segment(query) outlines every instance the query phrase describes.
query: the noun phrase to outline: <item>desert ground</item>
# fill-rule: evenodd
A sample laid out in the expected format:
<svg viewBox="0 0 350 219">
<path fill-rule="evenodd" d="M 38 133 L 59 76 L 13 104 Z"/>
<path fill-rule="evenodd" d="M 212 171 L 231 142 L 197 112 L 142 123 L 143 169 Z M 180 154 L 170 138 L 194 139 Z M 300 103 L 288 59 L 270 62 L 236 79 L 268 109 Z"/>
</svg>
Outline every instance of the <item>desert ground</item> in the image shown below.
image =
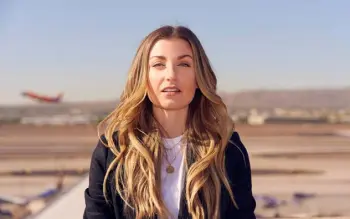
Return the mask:
<svg viewBox="0 0 350 219">
<path fill-rule="evenodd" d="M 317 215 L 340 215 L 350 219 L 350 138 L 332 135 L 337 130 L 350 130 L 350 125 L 273 125 L 251 126 L 238 124 L 236 128 L 250 155 L 253 184 L 253 193 L 258 197 L 262 195 L 270 195 L 285 203 L 278 208 L 265 208 L 262 201 L 257 197 L 257 205 L 256 214 L 272 217 L 277 214 L 288 218 L 295 216 L 313 218 Z M 92 126 L 45 126 L 41 127 L 17 125 L 2 125 L 0 129 L 0 195 L 27 197 L 33 197 L 58 181 L 59 173 L 65 172 L 63 192 L 81 180 L 83 175 L 87 173 L 89 166 L 91 154 L 98 140 L 96 128 Z M 292 195 L 298 193 L 306 193 L 313 196 L 302 201 L 297 201 Z M 18 211 L 19 206 L 8 205 L 2 208 L 6 208 Z"/>
</svg>

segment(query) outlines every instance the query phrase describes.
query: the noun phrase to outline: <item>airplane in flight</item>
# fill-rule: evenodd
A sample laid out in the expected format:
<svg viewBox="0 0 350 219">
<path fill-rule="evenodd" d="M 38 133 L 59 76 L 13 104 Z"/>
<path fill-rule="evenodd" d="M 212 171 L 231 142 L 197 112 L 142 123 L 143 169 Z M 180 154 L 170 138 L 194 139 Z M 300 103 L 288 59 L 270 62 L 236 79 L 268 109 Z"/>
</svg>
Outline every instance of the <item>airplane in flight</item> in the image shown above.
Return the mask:
<svg viewBox="0 0 350 219">
<path fill-rule="evenodd" d="M 60 93 L 56 96 L 48 96 L 40 94 L 30 91 L 24 91 L 23 93 L 22 91 L 22 96 L 26 97 L 39 102 L 42 103 L 54 103 L 52 104 L 60 103 L 62 102 L 63 94 L 64 93 Z"/>
</svg>

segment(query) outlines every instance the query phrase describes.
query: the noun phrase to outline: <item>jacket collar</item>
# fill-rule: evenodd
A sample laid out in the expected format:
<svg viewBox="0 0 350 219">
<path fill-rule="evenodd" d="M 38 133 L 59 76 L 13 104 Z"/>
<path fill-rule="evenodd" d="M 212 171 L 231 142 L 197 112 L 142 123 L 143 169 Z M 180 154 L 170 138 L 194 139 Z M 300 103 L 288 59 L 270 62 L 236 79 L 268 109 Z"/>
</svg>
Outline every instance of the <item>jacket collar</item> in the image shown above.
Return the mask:
<svg viewBox="0 0 350 219">
<path fill-rule="evenodd" d="M 185 178 L 183 188 L 181 193 L 179 210 L 178 219 L 186 219 L 191 218 L 189 213 L 188 210 L 186 198 L 186 189 L 187 175 L 185 172 Z M 194 159 L 192 155 L 190 150 L 186 149 L 186 158 L 187 166 L 192 166 L 190 165 L 194 163 Z"/>
</svg>

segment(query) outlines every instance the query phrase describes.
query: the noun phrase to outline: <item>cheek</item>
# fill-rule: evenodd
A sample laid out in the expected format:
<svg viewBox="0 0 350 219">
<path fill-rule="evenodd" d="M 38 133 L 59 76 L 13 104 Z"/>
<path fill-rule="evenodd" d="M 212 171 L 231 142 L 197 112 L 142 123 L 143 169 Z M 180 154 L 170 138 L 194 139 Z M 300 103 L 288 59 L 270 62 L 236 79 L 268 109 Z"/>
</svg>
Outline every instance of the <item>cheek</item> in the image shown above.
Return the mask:
<svg viewBox="0 0 350 219">
<path fill-rule="evenodd" d="M 150 72 L 148 76 L 148 85 L 151 90 L 156 91 L 157 89 L 158 86 L 159 88 L 159 84 L 160 82 L 159 77 L 156 76 L 158 75 L 153 72 Z"/>
<path fill-rule="evenodd" d="M 189 85 L 187 85 L 193 89 L 196 89 L 197 87 L 196 77 L 194 72 L 191 74 L 190 74 L 188 79 L 187 80 Z"/>
<path fill-rule="evenodd" d="M 159 92 L 160 86 L 162 81 L 160 77 L 158 76 L 161 74 L 156 74 L 156 73 L 151 71 L 148 75 L 148 97 L 150 98 L 151 102 L 156 103 L 158 102 L 159 94 L 160 96 Z"/>
<path fill-rule="evenodd" d="M 184 78 L 183 83 L 184 81 L 185 88 L 187 92 L 185 92 L 191 94 L 195 92 L 195 90 L 197 87 L 197 85 L 196 80 L 194 74 L 192 77 L 192 75 L 189 77 Z"/>
</svg>

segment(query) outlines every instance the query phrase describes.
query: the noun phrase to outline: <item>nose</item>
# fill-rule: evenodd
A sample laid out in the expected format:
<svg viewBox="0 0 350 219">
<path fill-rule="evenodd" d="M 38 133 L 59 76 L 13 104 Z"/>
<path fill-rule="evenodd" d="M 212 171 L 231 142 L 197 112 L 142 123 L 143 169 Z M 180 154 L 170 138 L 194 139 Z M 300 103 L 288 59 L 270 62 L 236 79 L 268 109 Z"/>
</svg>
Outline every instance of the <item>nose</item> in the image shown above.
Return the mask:
<svg viewBox="0 0 350 219">
<path fill-rule="evenodd" d="M 176 78 L 176 69 L 174 65 L 170 63 L 166 69 L 166 79 L 170 81 L 173 80 L 177 79 Z"/>
</svg>

